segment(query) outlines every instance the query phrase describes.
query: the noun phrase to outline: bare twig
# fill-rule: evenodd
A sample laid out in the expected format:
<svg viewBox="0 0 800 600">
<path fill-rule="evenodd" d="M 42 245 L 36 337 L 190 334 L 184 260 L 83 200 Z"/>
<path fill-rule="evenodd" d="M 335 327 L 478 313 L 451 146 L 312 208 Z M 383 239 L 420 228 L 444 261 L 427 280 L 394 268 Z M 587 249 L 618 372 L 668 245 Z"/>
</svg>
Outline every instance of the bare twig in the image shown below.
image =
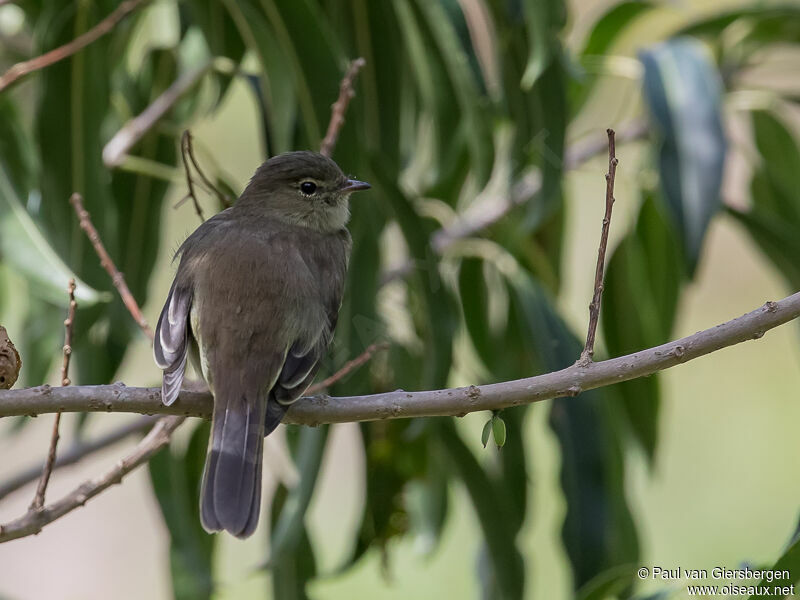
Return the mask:
<svg viewBox="0 0 800 600">
<path fill-rule="evenodd" d="M 186 199 L 191 199 L 196 213 L 203 223 L 205 218 L 194 189 L 194 185 L 190 169 L 189 160 L 188 156 L 191 148 L 191 137 L 189 131 L 185 130 L 181 138 L 181 153 L 185 174 L 188 191 L 186 195 L 174 205 L 177 209 Z"/>
<path fill-rule="evenodd" d="M 5 89 L 21 77 L 40 69 L 44 68 L 71 56 L 109 32 L 127 15 L 143 4 L 147 0 L 125 0 L 114 11 L 96 25 L 73 40 L 40 56 L 14 65 L 0 77 L 0 92 Z"/>
<path fill-rule="evenodd" d="M 121 482 L 125 475 L 146 462 L 159 450 L 169 443 L 172 432 L 184 421 L 183 417 L 172 416 L 159 419 L 154 427 L 141 441 L 133 451 L 100 476 L 86 481 L 61 499 L 36 511 L 31 511 L 19 518 L 0 527 L 0 543 L 39 533 L 43 527 L 84 504 L 89 500 L 113 485 Z"/>
<path fill-rule="evenodd" d="M 123 126 L 103 148 L 102 155 L 104 164 L 110 168 L 119 166 L 123 161 L 132 147 L 153 127 L 180 98 L 196 84 L 209 69 L 211 63 L 207 63 L 180 76 L 141 113 Z"/>
<path fill-rule="evenodd" d="M 339 133 L 345 121 L 345 114 L 349 104 L 355 93 L 353 87 L 353 83 L 359 72 L 363 68 L 366 63 L 364 58 L 359 57 L 351 62 L 344 76 L 341 81 L 338 99 L 332 106 L 332 113 L 326 134 L 320 146 L 320 153 L 326 156 L 331 156 L 337 141 Z"/>
<path fill-rule="evenodd" d="M 485 385 L 416 392 L 398 391 L 362 396 L 334 398 L 325 395 L 297 400 L 289 410 L 284 422 L 308 425 L 417 417 L 464 415 L 474 411 L 495 410 L 565 396 L 573 396 L 583 391 L 646 376 L 747 340 L 761 339 L 768 330 L 800 317 L 800 291 L 777 302 L 770 302 L 738 318 L 672 342 L 613 359 L 581 365 L 576 364 L 561 370 L 533 377 Z M 206 392 L 182 391 L 178 400 L 170 408 L 161 404 L 160 388 L 128 388 L 121 384 L 103 386 L 73 386 L 65 388 L 40 387 L 17 390 L 0 390 L 0 416 L 44 414 L 57 411 L 106 411 L 173 414 L 211 418 L 212 396 Z"/>
<path fill-rule="evenodd" d="M 594 345 L 604 284 L 604 269 L 613 205 L 615 200 L 614 195 L 614 189 L 616 169 L 618 162 L 615 152 L 615 133 L 613 129 L 607 129 L 609 154 L 608 169 L 606 176 L 605 215 L 602 222 L 601 235 L 598 251 L 593 296 L 589 308 L 589 322 L 585 346 L 577 363 L 584 366 L 591 362 L 594 354 Z"/>
<path fill-rule="evenodd" d="M 230 197 L 224 193 L 214 184 L 207 177 L 199 165 L 193 150 L 192 139 L 190 131 L 186 130 L 183 135 L 186 137 L 186 149 L 189 159 L 203 182 L 217 197 L 220 203 L 227 208 L 232 207 L 232 201 Z"/>
<path fill-rule="evenodd" d="M 324 380 L 309 387 L 306 393 L 309 395 L 313 395 L 325 390 L 345 377 L 353 371 L 357 369 L 369 361 L 376 353 L 389 348 L 389 342 L 373 343 L 365 349 L 364 352 L 355 358 L 346 362 L 341 369 Z"/>
<path fill-rule="evenodd" d="M 111 278 L 113 283 L 120 295 L 125 306 L 137 324 L 149 339 L 153 341 L 154 335 L 142 313 L 138 304 L 129 289 L 122 274 L 116 267 L 106 250 L 97 231 L 91 221 L 90 216 L 83 206 L 81 194 L 75 193 L 71 196 L 70 201 L 79 219 L 80 224 L 93 246 L 104 268 Z"/>
<path fill-rule="evenodd" d="M 66 450 L 62 449 L 58 454 L 53 469 L 55 470 L 75 464 L 84 458 L 99 451 L 107 448 L 135 434 L 143 432 L 154 424 L 157 418 L 150 416 L 144 416 L 129 421 L 107 433 L 89 441 L 79 439 L 72 443 Z M 40 477 L 42 470 L 41 464 L 37 463 L 29 466 L 8 479 L 0 487 L 0 500 L 17 490 L 32 482 Z"/>
<path fill-rule="evenodd" d="M 57 412 L 54 420 L 48 452 L 35 495 L 29 510 L 36 511 L 43 507 L 46 491 L 56 458 L 57 445 L 60 437 L 59 430 L 60 426 L 61 412 Z M 61 373 L 61 386 L 70 386 L 69 368 L 72 351 L 72 335 L 77 304 L 74 294 L 76 288 L 75 279 L 70 279 L 68 286 L 69 301 L 68 314 L 67 318 L 64 322 L 65 330 L 65 340 L 63 348 L 63 357 Z"/>
</svg>

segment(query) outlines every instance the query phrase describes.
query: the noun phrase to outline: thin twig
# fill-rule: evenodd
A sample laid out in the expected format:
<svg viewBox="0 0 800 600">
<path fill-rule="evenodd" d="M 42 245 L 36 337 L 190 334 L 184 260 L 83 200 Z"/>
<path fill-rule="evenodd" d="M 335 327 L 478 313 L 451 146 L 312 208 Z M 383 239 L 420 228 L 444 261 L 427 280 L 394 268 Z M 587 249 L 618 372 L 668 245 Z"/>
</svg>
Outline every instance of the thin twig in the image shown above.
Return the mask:
<svg viewBox="0 0 800 600">
<path fill-rule="evenodd" d="M 126 16 L 140 6 L 146 0 L 126 0 L 98 24 L 71 41 L 40 56 L 14 65 L 0 77 L 0 92 L 20 78 L 32 72 L 44 68 L 71 56 L 109 32 Z"/>
<path fill-rule="evenodd" d="M 349 104 L 355 94 L 353 87 L 353 83 L 359 72 L 366 63 L 364 58 L 359 57 L 351 62 L 340 84 L 339 96 L 336 101 L 332 106 L 332 113 L 326 134 L 320 146 L 320 153 L 326 156 L 331 156 L 337 141 L 339 133 L 345 121 L 345 114 Z"/>
<path fill-rule="evenodd" d="M 178 208 L 186 199 L 191 199 L 196 213 L 203 223 L 205 218 L 194 189 L 194 185 L 190 169 L 188 156 L 191 145 L 191 137 L 189 131 L 185 130 L 181 138 L 181 154 L 184 167 L 186 182 L 188 190 L 186 195 L 176 203 L 174 208 Z"/>
<path fill-rule="evenodd" d="M 122 274 L 116 267 L 105 248 L 97 231 L 91 221 L 90 216 L 83 206 L 81 194 L 73 193 L 70 201 L 79 219 L 80 226 L 84 231 L 92 244 L 100 260 L 103 267 L 110 276 L 115 287 L 118 291 L 125 306 L 139 327 L 150 340 L 154 340 L 154 335 L 142 313 L 138 304 L 129 289 Z"/>
<path fill-rule="evenodd" d="M 598 252 L 593 295 L 589 308 L 589 322 L 585 345 L 578 362 L 581 366 L 585 366 L 592 362 L 594 351 L 594 345 L 604 284 L 604 268 L 614 199 L 614 190 L 616 170 L 618 162 L 615 152 L 615 132 L 610 127 L 607 131 L 608 139 L 608 171 L 606 175 L 605 215 L 602 222 L 601 235 Z"/>
<path fill-rule="evenodd" d="M 61 499 L 34 512 L 29 512 L 21 517 L 0 527 L 0 543 L 39 533 L 43 527 L 84 504 L 89 500 L 113 485 L 121 482 L 125 475 L 146 462 L 158 451 L 169 443 L 172 433 L 185 419 L 184 417 L 171 416 L 161 418 L 151 430 L 140 442 L 132 452 L 119 461 L 103 475 L 86 481 Z"/>
<path fill-rule="evenodd" d="M 417 417 L 456 416 L 478 411 L 502 409 L 563 396 L 574 396 L 584 391 L 646 376 L 745 341 L 760 339 L 769 330 L 800 317 L 800 291 L 777 302 L 770 302 L 737 318 L 683 338 L 617 358 L 581 365 L 576 364 L 561 370 L 533 377 L 484 385 L 425 391 L 397 391 L 361 396 L 333 398 L 325 395 L 300 399 L 291 406 L 283 422 L 307 425 Z M 168 408 L 161 403 L 160 388 L 130 388 L 118 383 L 113 385 L 54 388 L 47 386 L 17 390 L 0 390 L 0 416 L 31 415 L 62 411 L 136 412 L 147 414 L 171 414 L 210 418 L 214 401 L 208 392 L 182 391 L 177 401 Z"/>
<path fill-rule="evenodd" d="M 60 436 L 59 432 L 61 416 L 61 412 L 57 412 L 54 420 L 48 452 L 34 498 L 30 506 L 30 511 L 36 511 L 43 507 L 46 491 L 56 458 L 57 447 Z M 69 301 L 68 314 L 67 318 L 64 322 L 65 330 L 65 340 L 63 348 L 63 357 L 61 373 L 61 386 L 70 386 L 69 372 L 70 360 L 72 353 L 72 335 L 77 304 L 74 293 L 76 288 L 75 279 L 70 279 L 68 286 Z"/>
<path fill-rule="evenodd" d="M 369 361 L 376 353 L 389 348 L 389 342 L 373 343 L 365 349 L 364 352 L 355 358 L 346 362 L 341 369 L 324 380 L 309 387 L 306 393 L 308 395 L 314 395 L 327 389 Z"/>
<path fill-rule="evenodd" d="M 109 447 L 135 434 L 140 433 L 149 428 L 154 424 L 157 418 L 150 416 L 143 416 L 132 420 L 94 439 L 87 441 L 77 438 L 66 450 L 62 449 L 58 454 L 53 469 L 55 470 L 75 464 L 84 458 Z M 40 462 L 29 466 L 8 479 L 0 487 L 0 500 L 19 489 L 36 480 L 40 477 L 42 470 Z"/>
<path fill-rule="evenodd" d="M 226 208 L 232 207 L 232 201 L 230 197 L 219 189 L 216 185 L 211 182 L 200 167 L 194 154 L 191 134 L 189 130 L 185 130 L 183 135 L 186 139 L 186 152 L 194 167 L 203 182 L 217 197 L 220 203 Z"/>
<path fill-rule="evenodd" d="M 103 162 L 109 168 L 117 167 L 123 162 L 131 148 L 153 127 L 180 98 L 196 84 L 209 69 L 211 63 L 207 63 L 181 75 L 141 113 L 126 123 L 105 145 L 102 152 Z"/>
</svg>

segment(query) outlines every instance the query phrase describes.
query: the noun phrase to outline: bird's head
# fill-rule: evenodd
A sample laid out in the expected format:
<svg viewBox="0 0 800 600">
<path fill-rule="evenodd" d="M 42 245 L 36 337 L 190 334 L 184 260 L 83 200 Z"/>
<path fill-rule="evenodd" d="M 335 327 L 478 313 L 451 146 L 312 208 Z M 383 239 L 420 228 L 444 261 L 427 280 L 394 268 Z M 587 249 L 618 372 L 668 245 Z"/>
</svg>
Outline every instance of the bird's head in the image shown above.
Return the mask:
<svg viewBox="0 0 800 600">
<path fill-rule="evenodd" d="M 307 151 L 300 151 L 281 154 L 267 160 L 257 170 L 237 203 L 292 223 L 322 231 L 336 231 L 345 227 L 349 219 L 349 197 L 352 192 L 369 189 L 370 185 L 364 182 L 348 178 L 333 160 L 319 153 Z"/>
</svg>

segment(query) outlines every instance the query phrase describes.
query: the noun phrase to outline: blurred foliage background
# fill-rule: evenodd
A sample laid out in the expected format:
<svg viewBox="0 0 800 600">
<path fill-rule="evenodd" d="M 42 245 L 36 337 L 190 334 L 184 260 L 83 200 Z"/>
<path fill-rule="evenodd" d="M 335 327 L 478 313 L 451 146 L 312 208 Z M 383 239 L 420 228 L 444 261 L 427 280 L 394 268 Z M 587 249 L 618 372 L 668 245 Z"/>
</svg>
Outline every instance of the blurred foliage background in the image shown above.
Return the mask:
<svg viewBox="0 0 800 600">
<path fill-rule="evenodd" d="M 326 375 L 379 339 L 389 339 L 391 349 L 330 390 L 335 396 L 502 381 L 566 367 L 579 356 L 604 199 L 605 127 L 617 128 L 620 166 L 598 357 L 621 355 L 712 325 L 800 287 L 800 153 L 798 131 L 800 4 L 757 2 L 564 2 L 560 0 L 159 0 L 146 3 L 89 48 L 0 92 L 0 318 L 24 358 L 21 386 L 52 380 L 60 348 L 68 277 L 79 278 L 74 383 L 156 385 L 159 377 L 146 342 L 115 294 L 66 200 L 80 191 L 103 241 L 153 323 L 171 278 L 170 254 L 199 222 L 190 205 L 173 206 L 186 192 L 178 149 L 181 132 L 191 127 L 200 163 L 216 183 L 236 196 L 263 158 L 289 149 L 318 148 L 349 59 L 366 58 L 334 156 L 344 170 L 372 183 L 374 191 L 354 201 L 351 231 L 355 242 L 349 284 Z M 702 567 L 770 564 L 789 548 L 783 560 L 800 561 L 791 548 L 800 492 L 796 435 L 797 331 L 790 325 L 757 346 L 745 345 L 671 373 L 501 413 L 506 445 L 481 447 L 481 431 L 491 415 L 282 430 L 301 478 L 296 484 L 267 453 L 269 509 L 256 537 L 244 543 L 203 533 L 197 517 L 197 490 L 208 427 L 194 422 L 142 475 L 30 539 L 0 547 L 0 597 L 253 598 L 353 597 L 616 598 L 683 597 L 680 584 L 637 579 L 638 565 Z M 0 5 L 1 67 L 41 54 L 80 35 L 116 8 L 111 0 L 43 1 Z M 1 476 L 44 457 L 44 419 L 0 422 Z M 170 108 L 125 155 L 114 154 L 111 139 L 177 81 L 186 83 Z M 94 415 L 69 418 L 66 439 L 90 439 L 127 416 Z M 91 461 L 54 482 L 53 493 L 97 468 Z M 0 504 L 4 519 L 26 504 L 21 492 Z M 201 197 L 207 215 L 221 208 L 212 194 Z M 52 560 L 41 558 L 55 548 L 70 549 Z"/>
</svg>

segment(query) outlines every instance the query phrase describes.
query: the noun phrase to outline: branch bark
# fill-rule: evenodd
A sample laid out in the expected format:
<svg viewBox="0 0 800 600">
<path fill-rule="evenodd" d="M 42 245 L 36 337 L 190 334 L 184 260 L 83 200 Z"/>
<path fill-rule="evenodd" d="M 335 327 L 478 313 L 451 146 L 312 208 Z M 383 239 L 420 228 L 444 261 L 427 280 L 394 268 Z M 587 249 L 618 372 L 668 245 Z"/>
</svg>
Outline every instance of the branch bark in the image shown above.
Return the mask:
<svg viewBox="0 0 800 600">
<path fill-rule="evenodd" d="M 114 11 L 92 28 L 70 42 L 32 59 L 14 65 L 0 77 L 0 92 L 5 89 L 23 76 L 51 65 L 71 56 L 109 32 L 126 16 L 140 6 L 146 0 L 127 0 L 119 5 Z"/>
<path fill-rule="evenodd" d="M 141 441 L 131 453 L 119 461 L 101 476 L 88 480 L 60 500 L 34 511 L 30 511 L 21 517 L 4 525 L 0 525 L 0 543 L 39 533 L 43 527 L 84 504 L 89 500 L 113 485 L 121 482 L 125 475 L 150 459 L 156 452 L 169 443 L 172 432 L 185 420 L 181 417 L 168 417 L 159 420 L 150 432 Z"/>
<path fill-rule="evenodd" d="M 762 338 L 765 332 L 800 316 L 800 291 L 777 302 L 770 302 L 738 318 L 672 342 L 620 357 L 585 365 L 575 364 L 562 370 L 527 378 L 492 384 L 438 390 L 409 392 L 401 390 L 373 395 L 334 398 L 324 395 L 298 400 L 289 410 L 284 422 L 314 426 L 325 423 L 368 421 L 396 418 L 440 416 L 462 416 L 474 411 L 495 410 L 565 396 L 574 396 L 584 391 L 646 376 L 744 341 Z M 185 391 L 171 407 L 161 405 L 159 388 L 131 388 L 118 383 L 104 386 L 75 386 L 64 388 L 39 387 L 17 390 L 0 390 L 0 416 L 33 415 L 59 411 L 135 412 L 149 414 L 168 414 L 210 418 L 213 401 L 209 393 Z"/>
<path fill-rule="evenodd" d="M 54 465 L 54 470 L 75 464 L 90 455 L 110 447 L 119 442 L 135 434 L 142 433 L 154 425 L 156 421 L 156 417 L 138 417 L 92 440 L 79 439 L 74 442 L 66 450 L 59 453 Z M 41 463 L 37 462 L 22 470 L 0 485 L 0 500 L 19 489 L 39 478 L 42 471 Z"/>
</svg>

